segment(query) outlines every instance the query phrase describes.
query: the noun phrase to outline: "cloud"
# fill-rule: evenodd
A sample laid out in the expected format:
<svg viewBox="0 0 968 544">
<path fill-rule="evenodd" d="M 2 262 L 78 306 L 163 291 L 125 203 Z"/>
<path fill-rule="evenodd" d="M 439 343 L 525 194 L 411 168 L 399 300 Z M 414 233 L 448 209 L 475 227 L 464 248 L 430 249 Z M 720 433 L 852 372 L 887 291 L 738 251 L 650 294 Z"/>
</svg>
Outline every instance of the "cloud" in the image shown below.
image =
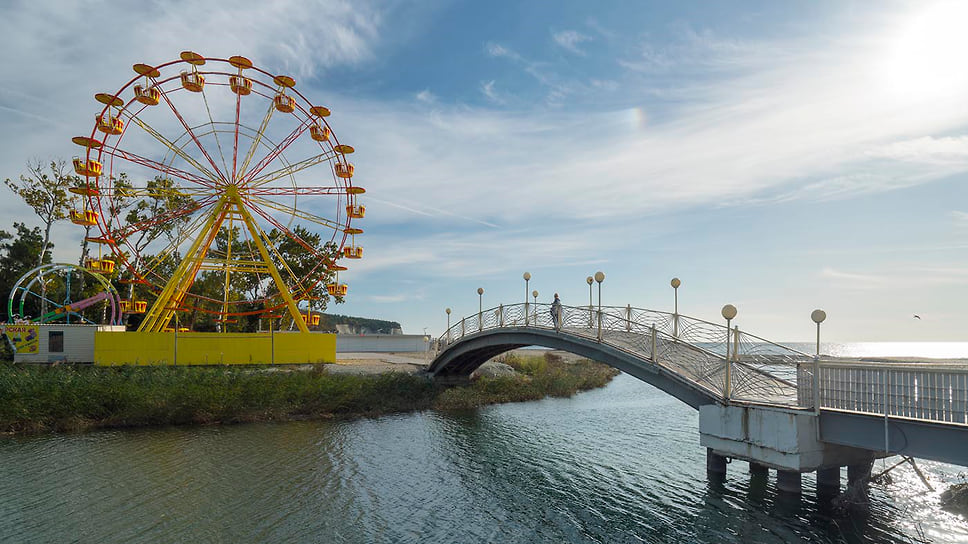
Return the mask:
<svg viewBox="0 0 968 544">
<path fill-rule="evenodd" d="M 875 289 L 887 287 L 890 282 L 888 278 L 881 276 L 846 272 L 837 270 L 829 267 L 824 267 L 820 273 L 820 277 L 838 282 L 842 286 L 860 289 Z"/>
<path fill-rule="evenodd" d="M 819 274 L 820 278 L 833 281 L 836 287 L 854 290 L 890 290 L 898 292 L 905 292 L 910 285 L 930 286 L 951 286 L 968 285 L 968 268 L 909 265 L 891 267 L 891 274 L 868 274 L 847 272 L 827 267 L 823 268 Z"/>
<path fill-rule="evenodd" d="M 493 80 L 491 80 L 486 82 L 482 82 L 480 87 L 481 91 L 487 99 L 496 104 L 504 104 L 505 100 L 500 97 L 494 88 L 496 82 Z"/>
<path fill-rule="evenodd" d="M 398 293 L 400 294 L 386 295 L 370 295 L 366 297 L 369 300 L 376 303 L 384 304 L 405 302 L 411 300 L 419 300 L 424 298 L 422 295 L 418 296 L 411 293 Z"/>
<path fill-rule="evenodd" d="M 588 54 L 578 46 L 584 42 L 592 41 L 591 37 L 572 30 L 566 30 L 559 32 L 553 33 L 552 37 L 556 44 L 569 51 L 582 56 L 586 56 Z"/>
<path fill-rule="evenodd" d="M 956 228 L 964 229 L 968 228 L 968 212 L 958 211 L 950 211 L 948 215 L 953 226 Z"/>
<path fill-rule="evenodd" d="M 943 137 L 937 138 L 929 136 L 893 142 L 873 149 L 867 154 L 871 157 L 889 159 L 898 161 L 924 163 L 939 165 L 953 165 L 968 166 L 968 135 L 953 137 Z"/>
<path fill-rule="evenodd" d="M 414 95 L 416 99 L 421 102 L 431 104 L 437 101 L 437 96 L 432 93 L 429 89 L 425 89 Z"/>
<path fill-rule="evenodd" d="M 497 58 L 508 58 L 514 60 L 521 60 L 521 56 L 517 53 L 499 44 L 488 42 L 485 45 L 485 50 L 489 56 Z"/>
</svg>

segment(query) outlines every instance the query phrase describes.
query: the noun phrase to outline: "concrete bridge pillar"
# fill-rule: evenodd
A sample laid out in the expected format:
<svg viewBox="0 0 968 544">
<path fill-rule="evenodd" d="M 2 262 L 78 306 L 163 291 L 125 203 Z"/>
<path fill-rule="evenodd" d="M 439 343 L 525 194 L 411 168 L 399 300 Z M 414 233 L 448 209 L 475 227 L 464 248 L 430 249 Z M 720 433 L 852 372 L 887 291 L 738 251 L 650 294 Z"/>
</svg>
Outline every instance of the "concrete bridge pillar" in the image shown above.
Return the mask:
<svg viewBox="0 0 968 544">
<path fill-rule="evenodd" d="M 848 465 L 847 470 L 848 482 L 848 486 L 852 486 L 862 480 L 869 479 L 873 465 L 873 458 L 867 462 L 856 464 Z"/>
<path fill-rule="evenodd" d="M 749 470 L 751 477 L 758 478 L 768 478 L 769 470 L 767 466 L 757 463 L 753 461 L 749 461 Z"/>
<path fill-rule="evenodd" d="M 817 470 L 817 488 L 818 494 L 837 494 L 840 490 L 840 467 L 821 468 Z"/>
<path fill-rule="evenodd" d="M 711 480 L 721 480 L 725 478 L 726 472 L 726 457 L 715 453 L 711 448 L 707 448 L 707 453 L 706 457 L 707 463 L 707 477 Z"/>
<path fill-rule="evenodd" d="M 777 486 L 778 490 L 785 493 L 800 494 L 802 489 L 801 473 L 796 471 L 778 470 L 777 473 Z"/>
</svg>

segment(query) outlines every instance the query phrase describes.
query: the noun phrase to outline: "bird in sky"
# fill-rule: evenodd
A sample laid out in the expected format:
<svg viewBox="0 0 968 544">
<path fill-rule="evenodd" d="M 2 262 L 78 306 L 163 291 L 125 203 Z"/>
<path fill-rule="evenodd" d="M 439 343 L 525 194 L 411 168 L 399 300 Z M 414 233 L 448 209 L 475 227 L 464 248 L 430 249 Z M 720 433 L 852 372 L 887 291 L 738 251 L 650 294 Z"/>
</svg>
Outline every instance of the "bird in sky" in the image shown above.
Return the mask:
<svg viewBox="0 0 968 544">
<path fill-rule="evenodd" d="M 919 315 L 915 314 L 914 313 L 913 317 L 919 320 L 921 320 L 921 317 Z"/>
</svg>

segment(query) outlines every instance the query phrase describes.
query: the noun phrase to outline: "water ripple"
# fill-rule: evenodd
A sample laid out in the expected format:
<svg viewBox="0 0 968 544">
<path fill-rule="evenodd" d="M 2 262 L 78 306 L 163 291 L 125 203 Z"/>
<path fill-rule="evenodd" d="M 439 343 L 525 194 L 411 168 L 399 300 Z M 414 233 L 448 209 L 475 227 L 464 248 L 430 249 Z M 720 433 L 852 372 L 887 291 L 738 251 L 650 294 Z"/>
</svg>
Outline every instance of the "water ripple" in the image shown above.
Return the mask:
<svg viewBox="0 0 968 544">
<path fill-rule="evenodd" d="M 734 463 L 724 484 L 707 483 L 696 412 L 662 393 L 625 375 L 606 388 L 577 396 L 456 413 L 427 412 L 345 422 L 306 422 L 95 433 L 0 440 L 0 534 L 5 542 L 332 542 L 336 543 L 589 542 L 601 543 L 716 542 L 912 542 L 920 532 L 937 544 L 968 541 L 968 523 L 938 508 L 938 496 L 946 485 L 960 481 L 959 468 L 925 461 L 921 467 L 932 479 L 937 490 L 929 493 L 911 470 L 896 469 L 893 485 L 872 488 L 870 513 L 839 518 L 814 497 L 815 478 L 805 475 L 803 498 L 792 501 L 777 494 L 774 481 L 752 482 L 743 462 Z"/>
</svg>

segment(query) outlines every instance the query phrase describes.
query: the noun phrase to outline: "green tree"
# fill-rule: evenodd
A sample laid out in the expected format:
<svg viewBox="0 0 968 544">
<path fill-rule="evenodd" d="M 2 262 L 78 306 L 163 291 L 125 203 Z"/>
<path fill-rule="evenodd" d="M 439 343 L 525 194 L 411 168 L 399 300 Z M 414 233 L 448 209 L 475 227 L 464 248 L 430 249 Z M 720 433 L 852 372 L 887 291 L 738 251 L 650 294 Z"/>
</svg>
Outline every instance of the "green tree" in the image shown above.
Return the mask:
<svg viewBox="0 0 968 544">
<path fill-rule="evenodd" d="M 16 235 L 0 230 L 0 288 L 6 301 L 15 283 L 22 275 L 40 264 L 50 263 L 53 244 L 47 243 L 47 251 L 41 251 L 44 246 L 43 236 L 39 227 L 29 228 L 23 223 L 14 223 Z M 4 302 L 2 309 L 4 322 L 9 321 L 10 317 L 7 313 L 7 304 Z"/>
<path fill-rule="evenodd" d="M 50 234 L 53 224 L 68 217 L 71 201 L 68 190 L 71 186 L 82 182 L 81 178 L 69 173 L 66 162 L 62 160 L 51 160 L 48 166 L 49 174 L 45 172 L 43 164 L 39 161 L 27 163 L 28 174 L 19 176 L 19 182 L 7 178 L 4 182 L 10 189 L 24 200 L 41 220 L 44 226 L 42 248 L 39 252 L 35 266 L 43 265 L 43 257 L 51 246 Z"/>
</svg>

